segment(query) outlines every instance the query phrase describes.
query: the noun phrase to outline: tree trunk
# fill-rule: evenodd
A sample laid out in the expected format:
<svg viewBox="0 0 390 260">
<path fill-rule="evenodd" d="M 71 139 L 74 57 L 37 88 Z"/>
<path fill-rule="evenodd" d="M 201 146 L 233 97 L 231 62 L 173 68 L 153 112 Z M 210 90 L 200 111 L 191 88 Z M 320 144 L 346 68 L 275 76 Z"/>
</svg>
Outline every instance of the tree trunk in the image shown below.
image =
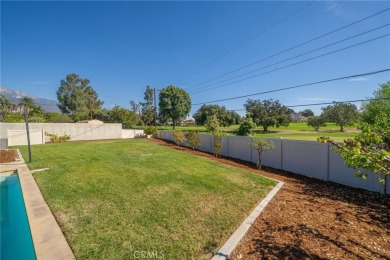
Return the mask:
<svg viewBox="0 0 390 260">
<path fill-rule="evenodd" d="M 262 168 L 262 148 L 258 149 L 258 155 L 259 159 L 257 167 L 261 170 Z"/>
<path fill-rule="evenodd" d="M 263 126 L 263 131 L 266 132 L 268 131 L 268 126 Z"/>
<path fill-rule="evenodd" d="M 340 127 L 340 132 L 344 132 L 344 126 L 341 122 Z"/>
</svg>

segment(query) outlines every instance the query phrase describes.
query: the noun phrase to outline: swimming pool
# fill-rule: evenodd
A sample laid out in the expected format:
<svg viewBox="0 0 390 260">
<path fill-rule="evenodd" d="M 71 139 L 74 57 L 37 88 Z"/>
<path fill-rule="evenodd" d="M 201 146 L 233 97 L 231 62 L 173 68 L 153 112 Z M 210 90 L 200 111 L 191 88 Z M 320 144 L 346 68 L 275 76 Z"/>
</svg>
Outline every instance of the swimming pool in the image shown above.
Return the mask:
<svg viewBox="0 0 390 260">
<path fill-rule="evenodd" d="M 18 175 L 16 173 L 8 176 L 0 176 L 1 190 L 1 225 L 0 229 L 1 237 L 1 259 L 24 259 L 28 260 L 32 259 L 36 259 L 35 253 L 28 221 L 25 207 L 21 188 Z"/>
</svg>

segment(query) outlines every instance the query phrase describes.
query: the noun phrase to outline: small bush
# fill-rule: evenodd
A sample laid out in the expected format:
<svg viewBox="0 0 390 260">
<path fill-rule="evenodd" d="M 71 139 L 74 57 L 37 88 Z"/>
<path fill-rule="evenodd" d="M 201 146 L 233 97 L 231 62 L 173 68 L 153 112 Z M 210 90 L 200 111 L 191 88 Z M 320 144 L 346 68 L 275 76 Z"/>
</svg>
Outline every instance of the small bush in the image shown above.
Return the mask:
<svg viewBox="0 0 390 260">
<path fill-rule="evenodd" d="M 175 143 L 179 146 L 181 145 L 179 144 L 185 141 L 185 136 L 183 132 L 183 131 L 175 129 L 173 132 L 173 135 Z"/>
<path fill-rule="evenodd" d="M 250 142 L 246 144 L 248 144 L 251 147 L 257 150 L 258 154 L 258 161 L 257 165 L 258 169 L 261 169 L 262 167 L 262 159 L 263 151 L 269 151 L 275 148 L 274 142 L 272 140 L 268 140 L 260 137 L 252 137 Z"/>
<path fill-rule="evenodd" d="M 198 135 L 198 131 L 190 130 L 185 133 L 186 140 L 186 144 L 192 148 L 194 151 L 194 148 L 200 146 L 200 140 Z"/>
<path fill-rule="evenodd" d="M 326 126 L 326 122 L 324 117 L 320 116 L 309 116 L 307 120 L 307 125 L 313 127 L 315 131 L 318 131 L 321 126 Z"/>
<path fill-rule="evenodd" d="M 153 126 L 147 126 L 143 128 L 145 134 L 148 135 L 155 135 L 157 132 L 156 128 Z"/>
<path fill-rule="evenodd" d="M 51 134 L 46 132 L 45 135 L 50 137 L 50 141 L 53 142 L 64 142 L 68 140 L 70 140 L 70 135 L 66 135 L 66 134 L 62 136 L 57 135 L 55 134 Z"/>
<path fill-rule="evenodd" d="M 247 115 L 242 121 L 237 131 L 237 135 L 244 136 L 248 136 L 252 134 L 253 129 L 257 128 L 256 127 L 256 125 L 253 121 L 251 117 Z"/>
</svg>

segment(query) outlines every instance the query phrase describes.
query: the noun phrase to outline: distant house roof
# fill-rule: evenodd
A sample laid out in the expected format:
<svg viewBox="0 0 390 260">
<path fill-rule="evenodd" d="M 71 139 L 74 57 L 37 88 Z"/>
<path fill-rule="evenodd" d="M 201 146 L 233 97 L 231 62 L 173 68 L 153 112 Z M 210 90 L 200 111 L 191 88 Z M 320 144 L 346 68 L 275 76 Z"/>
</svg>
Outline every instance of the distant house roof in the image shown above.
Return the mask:
<svg viewBox="0 0 390 260">
<path fill-rule="evenodd" d="M 78 123 L 83 123 L 94 124 L 98 125 L 99 124 L 104 124 L 104 122 L 94 119 L 96 120 L 84 120 L 76 122 Z"/>
</svg>

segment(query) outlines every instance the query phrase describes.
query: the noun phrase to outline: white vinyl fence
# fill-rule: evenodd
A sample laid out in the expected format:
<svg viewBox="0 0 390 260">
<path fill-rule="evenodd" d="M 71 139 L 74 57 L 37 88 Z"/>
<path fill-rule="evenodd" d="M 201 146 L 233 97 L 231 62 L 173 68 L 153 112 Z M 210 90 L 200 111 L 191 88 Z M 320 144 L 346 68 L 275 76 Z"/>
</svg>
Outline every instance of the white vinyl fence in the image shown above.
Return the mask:
<svg viewBox="0 0 390 260">
<path fill-rule="evenodd" d="M 354 176 L 356 170 L 346 167 L 342 158 L 338 153 L 330 149 L 330 145 L 312 141 L 306 141 L 279 139 L 271 139 L 275 145 L 275 149 L 263 153 L 263 157 L 262 164 L 270 167 L 287 171 L 327 181 L 331 181 L 349 186 L 384 193 L 384 186 L 377 179 L 378 175 L 367 171 L 368 175 L 367 179 L 358 178 Z M 235 158 L 256 163 L 258 160 L 258 154 L 256 150 L 251 148 L 248 144 L 250 137 L 242 136 L 225 136 L 221 154 L 227 157 Z M 211 153 L 213 152 L 213 136 L 209 134 L 198 134 L 202 144 L 196 149 Z M 160 131 L 157 138 L 173 141 L 173 131 Z M 390 190 L 390 181 L 387 182 L 387 194 Z"/>
</svg>

